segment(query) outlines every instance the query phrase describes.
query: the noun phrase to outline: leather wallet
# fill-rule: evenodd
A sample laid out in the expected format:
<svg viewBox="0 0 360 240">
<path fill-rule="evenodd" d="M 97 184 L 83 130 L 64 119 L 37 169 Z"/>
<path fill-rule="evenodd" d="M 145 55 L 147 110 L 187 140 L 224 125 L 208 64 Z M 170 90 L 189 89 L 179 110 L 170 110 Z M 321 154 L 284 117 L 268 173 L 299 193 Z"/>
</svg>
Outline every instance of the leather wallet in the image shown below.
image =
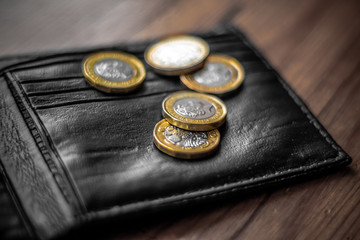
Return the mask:
<svg viewBox="0 0 360 240">
<path fill-rule="evenodd" d="M 242 33 L 234 27 L 225 26 L 206 33 L 196 34 L 208 42 L 212 53 L 226 54 L 237 59 L 245 68 L 245 80 L 237 92 L 223 99 L 228 109 L 227 122 L 220 128 L 221 140 L 219 150 L 212 156 L 198 160 L 182 160 L 171 157 L 159 151 L 153 144 L 152 133 L 155 124 L 161 120 L 161 102 L 169 94 L 182 89 L 178 77 L 168 77 L 155 74 L 146 65 L 147 75 L 143 85 L 139 90 L 125 95 L 116 95 L 99 92 L 86 83 L 81 71 L 81 61 L 90 53 L 106 50 L 127 52 L 136 56 L 144 63 L 143 52 L 152 41 L 53 53 L 33 54 L 2 58 L 0 62 L 1 67 L 0 84 L 0 152 L 1 168 L 0 201 L 2 208 L 0 229 L 3 238 L 13 239 L 20 238 L 49 239 L 64 236 L 78 229 L 87 229 L 90 225 L 100 229 L 105 223 L 140 217 L 144 214 L 170 211 L 209 202 L 242 196 L 252 190 L 261 189 L 349 164 L 352 160 L 334 141 L 301 100 Z"/>
</svg>

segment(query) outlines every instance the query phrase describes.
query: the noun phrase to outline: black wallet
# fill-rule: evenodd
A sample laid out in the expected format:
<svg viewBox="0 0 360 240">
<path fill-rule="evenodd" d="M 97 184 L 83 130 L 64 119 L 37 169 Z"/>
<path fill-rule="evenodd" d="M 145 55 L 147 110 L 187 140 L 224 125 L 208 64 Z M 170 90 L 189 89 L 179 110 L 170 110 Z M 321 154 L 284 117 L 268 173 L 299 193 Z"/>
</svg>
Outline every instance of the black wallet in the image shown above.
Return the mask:
<svg viewBox="0 0 360 240">
<path fill-rule="evenodd" d="M 245 68 L 245 80 L 237 92 L 223 99 L 228 109 L 227 122 L 220 128 L 221 140 L 219 149 L 213 156 L 198 160 L 182 160 L 171 157 L 159 151 L 153 144 L 152 133 L 155 124 L 161 120 L 161 102 L 169 94 L 182 89 L 178 77 L 168 77 L 155 74 L 146 65 L 147 75 L 142 87 L 136 91 L 125 95 L 108 94 L 98 91 L 86 83 L 81 71 L 81 60 L 90 53 L 106 50 L 123 51 L 134 55 L 144 62 L 143 53 L 150 42 L 77 50 L 66 52 L 25 55 L 0 59 L 1 72 L 0 79 L 0 156 L 1 164 L 0 227 L 2 238 L 22 238 L 49 239 L 64 236 L 74 231 L 85 229 L 91 225 L 101 229 L 103 224 L 165 211 L 171 211 L 198 204 L 230 198 L 238 198 L 252 190 L 261 189 L 349 164 L 352 160 L 333 140 L 300 99 L 241 32 L 235 28 L 227 26 L 218 28 L 208 33 L 196 34 L 208 42 L 212 53 L 226 54 L 237 59 Z"/>
</svg>

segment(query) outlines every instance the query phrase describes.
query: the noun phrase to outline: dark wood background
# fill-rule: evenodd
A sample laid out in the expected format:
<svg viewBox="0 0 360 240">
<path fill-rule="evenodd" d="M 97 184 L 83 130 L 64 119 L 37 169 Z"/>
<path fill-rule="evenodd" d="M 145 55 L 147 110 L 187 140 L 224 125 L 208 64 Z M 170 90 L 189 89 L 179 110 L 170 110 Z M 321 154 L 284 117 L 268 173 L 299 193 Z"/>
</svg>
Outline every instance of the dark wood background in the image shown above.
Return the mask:
<svg viewBox="0 0 360 240">
<path fill-rule="evenodd" d="M 123 228 L 119 225 L 119 231 L 105 238 L 112 239 L 350 239 L 360 239 L 360 174 L 359 170 L 360 150 L 360 2 L 356 0 L 336 1 L 332 0 L 302 1 L 279 0 L 273 1 L 261 0 L 193 0 L 185 1 L 156 0 L 100 1 L 94 0 L 26 1 L 1 0 L 0 5 L 0 55 L 107 44 L 153 38 L 164 34 L 180 32 L 205 31 L 223 23 L 232 23 L 242 28 L 270 61 L 304 100 L 334 138 L 354 159 L 350 167 L 329 175 L 267 192 L 263 194 L 259 193 L 232 203 L 221 203 L 211 208 L 203 209 L 152 221 L 132 228 Z"/>
</svg>

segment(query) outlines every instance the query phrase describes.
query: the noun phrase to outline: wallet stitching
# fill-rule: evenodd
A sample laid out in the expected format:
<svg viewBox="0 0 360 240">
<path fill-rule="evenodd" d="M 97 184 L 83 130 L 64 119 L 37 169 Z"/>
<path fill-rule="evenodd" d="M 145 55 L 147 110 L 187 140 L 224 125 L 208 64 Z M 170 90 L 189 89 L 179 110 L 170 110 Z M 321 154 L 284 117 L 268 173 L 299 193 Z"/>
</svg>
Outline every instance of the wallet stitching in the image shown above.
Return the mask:
<svg viewBox="0 0 360 240">
<path fill-rule="evenodd" d="M 335 158 L 330 158 L 324 161 L 319 164 L 313 164 L 306 166 L 307 167 L 302 166 L 298 168 L 289 169 L 286 171 L 280 171 L 275 173 L 262 176 L 257 178 L 239 181 L 208 188 L 185 192 L 180 194 L 176 194 L 164 197 L 151 199 L 147 199 L 135 202 L 131 202 L 127 204 L 113 206 L 113 209 L 102 209 L 88 212 L 78 217 L 78 223 L 80 223 L 84 220 L 91 220 L 97 216 L 101 218 L 119 213 L 122 211 L 126 212 L 126 207 L 130 207 L 132 205 L 137 205 L 143 203 L 149 203 L 157 201 L 168 201 L 161 203 L 154 203 L 158 205 L 154 208 L 160 208 L 169 205 L 179 205 L 184 202 L 202 199 L 211 198 L 222 195 L 239 191 L 240 190 L 251 190 L 264 185 L 264 181 L 254 183 L 254 179 L 257 180 L 262 180 L 268 178 L 268 181 L 265 182 L 266 184 L 271 183 L 275 183 L 280 181 L 289 180 L 302 176 L 309 174 L 309 170 L 305 172 L 297 170 L 304 168 L 310 168 L 313 173 L 319 172 L 323 170 L 329 169 L 332 165 L 323 165 L 322 168 L 315 168 L 311 169 L 314 166 L 318 166 L 332 160 L 337 160 L 343 156 L 338 156 Z M 228 188 L 223 187 L 230 184 L 241 184 L 247 181 L 251 181 L 253 183 L 248 185 L 244 186 L 236 186 Z M 342 166 L 344 164 L 348 162 L 349 158 L 345 158 L 341 161 L 336 162 L 338 166 Z M 271 179 L 271 177 L 276 177 L 276 176 L 285 174 L 293 172 L 293 175 L 289 176 L 284 176 L 281 178 L 275 178 Z M 213 190 L 218 192 L 208 193 L 200 193 L 207 190 Z M 183 196 L 187 198 L 172 200 L 173 198 L 178 197 L 183 197 Z M 202 194 L 195 196 L 186 196 L 189 195 L 193 195 L 194 194 Z"/>
<path fill-rule="evenodd" d="M 30 220 L 23 207 L 21 201 L 17 198 L 17 194 L 15 193 L 13 189 L 15 189 L 11 183 L 6 172 L 2 162 L 0 159 L 0 172 L 2 176 L 2 181 L 8 194 L 8 195 L 12 201 L 12 205 L 14 206 L 15 210 L 17 213 L 23 224 L 23 226 L 27 233 L 32 237 L 36 235 L 35 232 L 34 226 L 32 225 Z"/>
<path fill-rule="evenodd" d="M 34 120 L 28 112 L 23 101 L 21 97 L 17 97 L 14 95 L 21 95 L 16 90 L 12 90 L 12 94 L 16 100 L 17 98 L 16 104 L 19 105 L 20 100 L 23 107 L 19 107 L 19 110 L 23 117 L 25 122 L 28 127 L 30 132 L 33 137 L 36 144 L 55 181 L 61 193 L 73 210 L 75 209 L 79 209 L 78 205 L 83 208 L 85 208 L 85 206 L 80 198 L 79 194 L 75 194 L 76 190 L 73 190 L 75 198 L 77 203 L 75 204 L 67 190 L 67 187 L 62 183 L 68 182 L 71 187 L 75 188 L 73 183 L 68 179 L 64 181 L 63 174 L 58 169 L 57 165 L 52 161 L 54 161 L 49 152 L 47 147 L 41 147 L 46 145 L 43 140 L 42 135 L 39 131 L 37 125 Z M 7 78 L 14 83 L 17 83 L 20 88 L 24 93 L 24 90 L 16 77 L 9 72 L 6 75 Z M 30 107 L 30 109 L 32 105 L 26 94 L 22 93 L 22 94 Z M 49 135 L 42 125 L 42 121 L 39 119 L 40 127 L 43 131 Z M 63 162 L 58 159 L 59 158 L 54 149 L 50 147 L 54 153 L 60 164 Z M 38 113 L 35 111 L 33 112 L 39 120 Z M 50 146 L 54 144 L 48 139 Z M 63 169 L 64 173 L 68 170 Z M 24 116 L 27 115 L 27 117 Z"/>
<path fill-rule="evenodd" d="M 28 150 L 23 140 L 19 138 L 20 134 L 19 129 L 15 127 L 16 123 L 14 123 L 15 119 L 11 110 L 6 112 L 4 117 L 10 122 L 9 131 L 14 131 L 11 135 L 11 139 L 15 139 L 14 143 L 5 141 L 5 151 L 10 152 L 17 148 L 22 150 L 14 151 L 18 153 L 18 158 L 25 164 L 26 168 L 30 170 L 27 175 L 24 171 L 21 167 L 20 170 L 20 180 L 26 186 L 30 184 L 32 178 L 36 176 L 40 170 L 35 165 L 33 160 L 29 154 Z M 61 209 L 52 204 L 55 197 L 50 187 L 46 185 L 44 188 L 42 185 L 41 192 L 36 188 L 32 195 L 36 194 L 35 201 L 36 203 L 47 206 L 47 210 L 52 209 L 49 215 L 45 214 L 48 221 L 54 222 L 54 218 L 57 221 L 55 231 L 66 228 L 63 222 Z M 35 144 L 38 148 L 40 154 L 42 155 L 46 162 L 45 156 L 43 155 L 42 150 L 47 148 L 38 145 L 38 137 L 33 134 L 35 124 L 31 123 L 32 117 L 27 113 L 22 111 L 26 108 L 22 101 L 18 95 L 14 96 L 16 91 L 14 85 L 9 83 L 10 79 L 2 77 L 7 84 L 11 94 L 14 98 L 13 100 L 19 109 L 19 113 L 22 117 L 24 122 L 34 139 Z M 26 219 L 21 215 L 22 209 L 25 212 L 21 199 L 17 199 L 13 201 L 18 201 L 17 209 L 19 212 L 21 220 L 27 225 Z M 36 177 L 37 183 L 31 183 L 37 188 L 39 183 L 46 181 L 46 176 L 42 176 L 37 178 Z M 17 147 L 6 147 L 6 143 L 8 144 L 17 145 Z M 5 170 L 4 163 L 1 161 L 0 167 Z M 29 234 L 32 234 L 29 228 L 27 229 Z M 36 207 L 33 201 L 31 206 Z M 12 161 L 12 164 L 16 164 L 16 161 Z M 5 101 L 2 96 L 0 100 Z M 22 105 L 18 105 L 20 100 Z M 14 176 L 19 178 L 19 174 Z M 15 191 L 8 192 L 11 194 Z M 7 174 L 3 176 L 7 178 Z M 25 161 L 29 159 L 32 161 Z M 12 186 L 11 184 L 6 186 Z M 13 186 L 12 189 L 16 189 Z M 50 212 L 46 211 L 44 212 L 48 213 Z M 32 223 L 32 227 L 35 227 Z M 64 197 L 63 193 L 61 193 Z"/>
<path fill-rule="evenodd" d="M 235 187 L 221 191 L 221 190 L 217 192 L 194 197 L 193 198 L 183 199 L 175 200 L 177 201 L 167 203 L 168 205 L 171 204 L 176 204 L 184 202 L 186 202 L 190 199 L 192 200 L 196 200 L 205 198 L 214 197 L 221 195 L 227 194 L 230 192 L 235 192 L 239 190 L 240 189 L 245 189 L 244 187 L 238 186 L 240 187 Z M 270 180 L 265 183 L 272 183 L 273 183 L 281 181 L 288 180 L 296 178 L 300 176 L 307 175 L 308 172 L 298 172 L 298 174 L 294 174 L 290 176 L 285 176 L 281 178 L 270 179 Z M 250 190 L 263 185 L 264 183 L 265 182 L 257 182 L 259 183 L 249 184 L 247 190 Z M 325 167 L 330 167 L 326 164 L 323 168 L 319 169 L 313 169 L 314 171 L 312 172 L 318 172 L 324 169 L 328 169 Z M 338 162 L 339 166 L 340 165 L 347 162 L 347 159 L 342 160 L 344 161 Z M 162 205 L 166 205 L 166 202 L 165 204 Z M 285 172 L 280 172 L 283 173 Z"/>
<path fill-rule="evenodd" d="M 311 114 L 309 110 L 296 94 L 285 81 L 280 75 L 270 64 L 263 56 L 243 34 L 238 30 L 233 27 L 230 27 L 230 30 L 242 41 L 258 56 L 261 61 L 277 78 L 283 87 L 287 92 L 288 94 L 293 100 L 300 108 L 300 109 L 305 115 L 308 119 L 310 124 L 312 124 L 319 132 L 324 138 L 331 146 L 332 148 L 338 152 L 338 156 L 340 154 L 340 150 L 335 144 L 329 137 L 328 133 L 324 131 L 320 125 L 317 121 L 315 117 Z"/>
</svg>

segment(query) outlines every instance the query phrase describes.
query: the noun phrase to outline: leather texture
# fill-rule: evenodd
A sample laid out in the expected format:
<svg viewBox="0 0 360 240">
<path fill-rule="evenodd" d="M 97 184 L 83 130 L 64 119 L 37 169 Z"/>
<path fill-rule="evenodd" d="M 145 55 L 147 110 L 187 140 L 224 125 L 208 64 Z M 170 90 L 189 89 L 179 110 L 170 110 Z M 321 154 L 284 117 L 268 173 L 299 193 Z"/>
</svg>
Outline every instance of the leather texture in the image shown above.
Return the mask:
<svg viewBox="0 0 360 240">
<path fill-rule="evenodd" d="M 146 64 L 147 75 L 142 87 L 133 93 L 122 95 L 105 94 L 96 90 L 87 84 L 81 73 L 82 58 L 91 53 L 106 50 L 124 51 L 134 55 L 144 62 L 143 54 L 149 42 L 71 51 L 4 58 L 0 62 L 3 67 L 0 77 L 0 155 L 2 180 L 0 202 L 9 210 L 0 212 L 1 219 L 14 218 L 11 224 L 2 220 L 0 224 L 1 234 L 8 239 L 23 238 L 48 239 L 66 235 L 69 231 L 95 222 L 116 221 L 143 214 L 194 205 L 214 199 L 233 198 L 249 191 L 283 183 L 293 179 L 349 164 L 352 160 L 332 139 L 299 98 L 239 30 L 232 27 L 223 27 L 199 35 L 209 43 L 211 52 L 229 55 L 236 58 L 245 68 L 245 80 L 239 90 L 223 99 L 228 109 L 227 121 L 219 130 L 221 134 L 220 148 L 213 156 L 199 160 L 181 160 L 168 156 L 157 150 L 152 141 L 152 132 L 156 123 L 161 120 L 161 102 L 169 94 L 182 89 L 179 78 L 162 76 L 152 73 Z"/>
</svg>

